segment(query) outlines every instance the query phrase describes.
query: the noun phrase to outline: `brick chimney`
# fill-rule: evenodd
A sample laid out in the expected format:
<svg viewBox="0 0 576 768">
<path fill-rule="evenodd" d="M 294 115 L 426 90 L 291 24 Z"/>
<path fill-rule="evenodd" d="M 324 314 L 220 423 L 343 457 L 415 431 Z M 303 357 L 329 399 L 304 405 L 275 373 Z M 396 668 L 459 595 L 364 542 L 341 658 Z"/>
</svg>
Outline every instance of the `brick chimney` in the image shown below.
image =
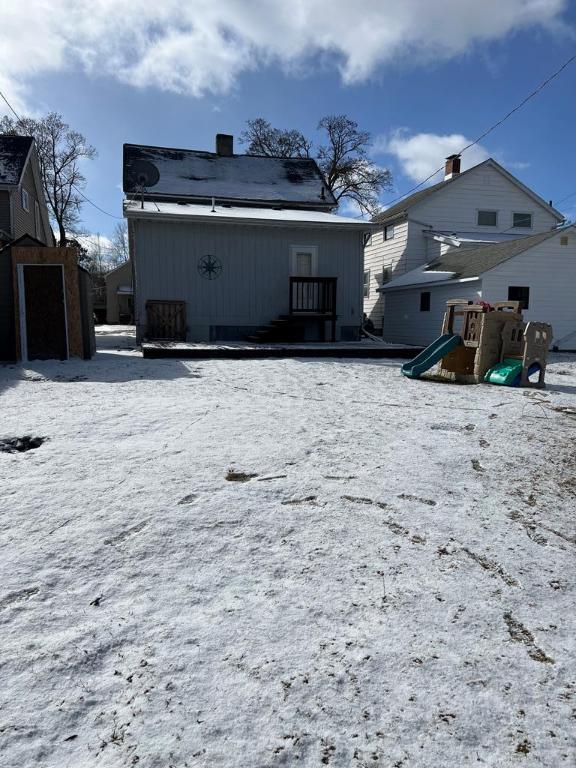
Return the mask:
<svg viewBox="0 0 576 768">
<path fill-rule="evenodd" d="M 445 167 L 445 181 L 449 180 L 460 174 L 461 160 L 460 155 L 455 154 L 447 157 Z"/>
<path fill-rule="evenodd" d="M 233 157 L 233 145 L 234 139 L 233 135 L 224 134 L 216 134 L 216 153 L 221 156 Z"/>
</svg>

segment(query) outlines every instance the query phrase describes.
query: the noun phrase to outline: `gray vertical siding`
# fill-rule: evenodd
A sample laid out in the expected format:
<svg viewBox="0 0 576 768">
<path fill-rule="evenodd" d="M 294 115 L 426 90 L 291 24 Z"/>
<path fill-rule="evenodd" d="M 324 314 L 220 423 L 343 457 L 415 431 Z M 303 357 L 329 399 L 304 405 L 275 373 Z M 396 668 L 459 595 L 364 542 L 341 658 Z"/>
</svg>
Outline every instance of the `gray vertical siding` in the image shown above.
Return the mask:
<svg viewBox="0 0 576 768">
<path fill-rule="evenodd" d="M 9 235 L 11 234 L 11 226 L 10 203 L 10 193 L 6 190 L 0 190 L 0 229 Z"/>
<path fill-rule="evenodd" d="M 318 245 L 318 276 L 338 277 L 337 311 L 339 332 L 342 327 L 359 328 L 362 316 L 362 276 L 363 254 L 362 231 L 314 227 L 217 224 L 141 220 L 133 223 L 133 245 L 135 280 L 135 313 L 139 333 L 143 332 L 146 320 L 145 305 L 147 299 L 181 299 L 187 303 L 188 338 L 193 341 L 210 339 L 210 326 L 255 327 L 264 325 L 289 309 L 290 245 Z M 198 272 L 198 259 L 207 254 L 215 256 L 223 263 L 222 275 L 214 280 L 203 279 Z"/>
</svg>

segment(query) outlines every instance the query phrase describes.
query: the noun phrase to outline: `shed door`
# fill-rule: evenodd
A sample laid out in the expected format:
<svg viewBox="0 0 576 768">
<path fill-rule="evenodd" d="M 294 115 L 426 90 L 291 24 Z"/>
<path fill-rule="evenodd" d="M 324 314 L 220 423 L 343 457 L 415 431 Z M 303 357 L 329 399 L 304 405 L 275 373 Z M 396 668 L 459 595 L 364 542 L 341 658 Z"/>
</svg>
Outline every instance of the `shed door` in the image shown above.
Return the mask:
<svg viewBox="0 0 576 768">
<path fill-rule="evenodd" d="M 25 325 L 27 345 L 27 356 L 29 360 L 38 359 L 64 359 L 68 358 L 63 269 L 61 265 L 23 265 L 23 280 L 25 307 Z"/>
</svg>

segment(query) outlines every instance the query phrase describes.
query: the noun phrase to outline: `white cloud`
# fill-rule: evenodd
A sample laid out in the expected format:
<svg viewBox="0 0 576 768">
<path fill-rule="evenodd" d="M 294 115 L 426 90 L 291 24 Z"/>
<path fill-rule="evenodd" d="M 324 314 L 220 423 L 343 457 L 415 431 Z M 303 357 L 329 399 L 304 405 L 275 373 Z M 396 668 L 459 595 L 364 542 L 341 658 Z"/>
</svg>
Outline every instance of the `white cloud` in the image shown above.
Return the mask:
<svg viewBox="0 0 576 768">
<path fill-rule="evenodd" d="M 373 150 L 374 154 L 388 153 L 396 157 L 405 175 L 414 180 L 420 182 L 444 166 L 444 159 L 451 154 L 459 153 L 464 147 L 470 143 L 470 139 L 460 134 L 441 135 L 429 133 L 421 133 L 409 136 L 405 131 L 397 131 L 391 138 L 379 137 L 374 143 Z M 488 152 L 480 145 L 475 145 L 466 151 L 462 156 L 462 164 L 461 169 L 465 170 L 483 161 L 489 157 Z M 439 179 L 430 179 L 431 184 Z"/>
<path fill-rule="evenodd" d="M 240 74 L 275 62 L 287 70 L 304 70 L 315 61 L 338 69 L 345 84 L 365 80 L 383 63 L 402 61 L 412 64 L 453 57 L 468 51 L 475 44 L 500 39 L 513 32 L 528 27 L 562 29 L 561 15 L 569 0 L 377 0 L 290 0 L 196 0 L 187 3 L 180 0 L 49 0 L 28 0 L 24 7 L 13 0 L 0 0 L 0 87 L 19 109 L 23 109 L 29 83 L 39 74 L 76 69 L 115 78 L 138 87 L 152 87 L 195 96 L 230 91 Z"/>
</svg>

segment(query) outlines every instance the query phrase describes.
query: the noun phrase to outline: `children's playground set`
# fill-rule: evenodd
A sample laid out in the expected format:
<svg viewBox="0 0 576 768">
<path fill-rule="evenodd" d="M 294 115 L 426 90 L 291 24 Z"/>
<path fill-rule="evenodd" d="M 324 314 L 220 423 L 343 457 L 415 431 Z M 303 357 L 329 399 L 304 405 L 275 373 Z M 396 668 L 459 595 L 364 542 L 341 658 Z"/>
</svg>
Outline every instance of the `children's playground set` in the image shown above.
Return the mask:
<svg viewBox="0 0 576 768">
<path fill-rule="evenodd" d="M 538 322 L 524 322 L 519 302 L 497 302 L 493 306 L 483 302 L 477 304 L 464 300 L 455 299 L 447 302 L 442 329 L 442 335 L 411 361 L 402 366 L 402 373 L 409 378 L 418 378 L 438 364 L 437 376 L 448 381 L 463 383 L 479 383 L 483 381 L 499 385 L 543 388 L 548 350 L 552 340 L 552 329 L 549 324 Z M 459 323 L 459 331 L 455 333 L 455 328 Z"/>
</svg>

